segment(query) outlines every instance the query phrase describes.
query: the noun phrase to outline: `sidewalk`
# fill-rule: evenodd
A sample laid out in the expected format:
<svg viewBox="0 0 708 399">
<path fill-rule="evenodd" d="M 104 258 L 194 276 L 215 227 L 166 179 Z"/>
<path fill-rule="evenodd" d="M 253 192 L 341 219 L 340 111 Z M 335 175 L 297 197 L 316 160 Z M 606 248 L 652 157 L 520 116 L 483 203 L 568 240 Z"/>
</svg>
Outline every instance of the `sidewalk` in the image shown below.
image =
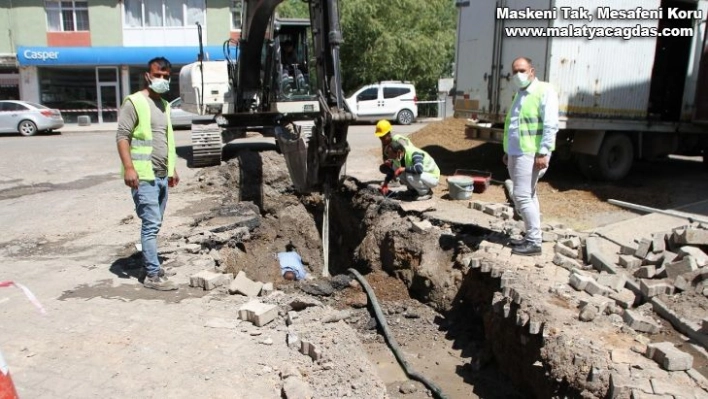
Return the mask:
<svg viewBox="0 0 708 399">
<path fill-rule="evenodd" d="M 87 133 L 89 132 L 94 133 L 98 132 L 115 133 L 117 129 L 117 122 L 109 122 L 105 123 L 92 123 L 87 126 L 80 126 L 76 123 L 67 123 L 61 129 L 57 130 L 62 133 Z"/>
</svg>

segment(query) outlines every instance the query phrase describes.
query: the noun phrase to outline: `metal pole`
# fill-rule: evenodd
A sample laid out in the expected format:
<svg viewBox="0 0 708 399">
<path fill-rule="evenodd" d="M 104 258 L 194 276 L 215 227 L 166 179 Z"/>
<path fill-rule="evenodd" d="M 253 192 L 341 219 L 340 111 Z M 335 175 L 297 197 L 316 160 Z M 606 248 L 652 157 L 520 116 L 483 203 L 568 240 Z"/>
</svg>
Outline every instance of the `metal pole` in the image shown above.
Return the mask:
<svg viewBox="0 0 708 399">
<path fill-rule="evenodd" d="M 678 211 L 670 210 L 663 210 L 640 205 L 616 200 L 612 199 L 608 199 L 608 203 L 618 206 L 642 212 L 649 213 L 657 213 L 675 217 L 680 218 L 686 219 L 690 222 L 708 223 L 708 220 L 699 219 L 694 217 L 693 214 L 686 213 Z"/>
</svg>

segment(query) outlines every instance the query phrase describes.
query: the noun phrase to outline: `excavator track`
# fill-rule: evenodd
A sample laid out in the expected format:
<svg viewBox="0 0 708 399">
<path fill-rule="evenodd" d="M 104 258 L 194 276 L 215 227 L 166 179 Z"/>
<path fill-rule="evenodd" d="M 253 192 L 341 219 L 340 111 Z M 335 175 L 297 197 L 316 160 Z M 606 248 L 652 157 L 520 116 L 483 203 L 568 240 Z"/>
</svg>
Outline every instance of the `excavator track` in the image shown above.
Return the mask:
<svg viewBox="0 0 708 399">
<path fill-rule="evenodd" d="M 203 167 L 219 165 L 221 161 L 223 143 L 222 138 L 222 128 L 215 123 L 209 124 L 192 124 L 192 167 Z"/>
</svg>

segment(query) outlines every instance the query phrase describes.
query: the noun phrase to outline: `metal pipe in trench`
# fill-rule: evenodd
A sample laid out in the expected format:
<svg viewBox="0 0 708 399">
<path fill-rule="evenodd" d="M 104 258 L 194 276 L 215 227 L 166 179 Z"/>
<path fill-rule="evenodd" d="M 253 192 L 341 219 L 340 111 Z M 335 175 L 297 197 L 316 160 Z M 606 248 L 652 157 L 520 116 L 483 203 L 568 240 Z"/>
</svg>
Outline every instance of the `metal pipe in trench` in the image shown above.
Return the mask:
<svg viewBox="0 0 708 399">
<path fill-rule="evenodd" d="M 420 382 L 430 389 L 434 397 L 438 399 L 447 399 L 443 392 L 435 383 L 428 379 L 423 375 L 415 371 L 408 363 L 403 356 L 402 352 L 395 338 L 389 329 L 382 311 L 373 290 L 370 286 L 365 278 L 357 270 L 349 268 L 348 272 L 352 274 L 363 287 L 373 307 L 375 316 L 383 332 L 387 343 L 391 349 L 394 355 L 408 377 L 412 379 Z"/>
</svg>

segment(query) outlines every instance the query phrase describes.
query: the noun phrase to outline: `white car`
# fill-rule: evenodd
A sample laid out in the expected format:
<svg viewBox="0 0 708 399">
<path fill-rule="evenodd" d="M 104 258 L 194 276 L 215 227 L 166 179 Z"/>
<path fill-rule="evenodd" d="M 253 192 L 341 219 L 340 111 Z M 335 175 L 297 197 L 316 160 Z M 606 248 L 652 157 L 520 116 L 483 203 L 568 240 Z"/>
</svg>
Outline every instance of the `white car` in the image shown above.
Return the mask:
<svg viewBox="0 0 708 399">
<path fill-rule="evenodd" d="M 418 115 L 417 98 L 415 88 L 412 84 L 399 81 L 383 81 L 378 83 L 365 86 L 359 89 L 351 96 L 345 99 L 350 111 L 354 114 L 357 120 L 376 120 L 385 119 L 393 121 L 403 125 L 407 125 L 415 121 Z"/>
<path fill-rule="evenodd" d="M 43 105 L 29 102 L 12 100 L 0 101 L 0 133 L 19 133 L 24 136 L 32 136 L 42 131 L 48 132 L 53 130 L 62 128 L 65 124 L 60 111 L 55 109 L 51 109 Z"/>
</svg>

